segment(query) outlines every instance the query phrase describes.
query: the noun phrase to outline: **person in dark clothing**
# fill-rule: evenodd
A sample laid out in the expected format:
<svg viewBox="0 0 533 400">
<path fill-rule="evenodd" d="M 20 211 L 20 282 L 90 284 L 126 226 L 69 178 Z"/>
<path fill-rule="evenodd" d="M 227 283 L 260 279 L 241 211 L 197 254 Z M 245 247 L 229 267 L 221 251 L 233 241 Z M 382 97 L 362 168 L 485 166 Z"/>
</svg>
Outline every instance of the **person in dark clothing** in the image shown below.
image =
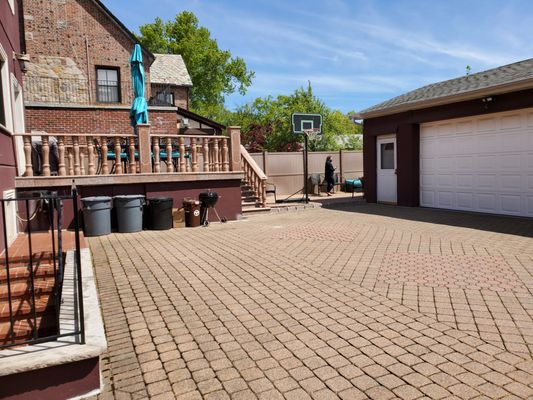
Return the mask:
<svg viewBox="0 0 533 400">
<path fill-rule="evenodd" d="M 335 169 L 333 165 L 331 156 L 327 156 L 326 162 L 325 165 L 325 179 L 327 183 L 327 195 L 330 196 L 333 194 L 332 192 L 334 185 L 334 173 Z"/>
</svg>

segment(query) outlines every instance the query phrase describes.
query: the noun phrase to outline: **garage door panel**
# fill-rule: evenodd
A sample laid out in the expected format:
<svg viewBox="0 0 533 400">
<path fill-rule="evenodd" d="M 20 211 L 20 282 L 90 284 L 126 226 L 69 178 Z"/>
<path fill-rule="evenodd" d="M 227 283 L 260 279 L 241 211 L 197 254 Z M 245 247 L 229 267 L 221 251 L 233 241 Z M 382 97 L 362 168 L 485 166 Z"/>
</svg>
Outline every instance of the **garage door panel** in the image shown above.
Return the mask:
<svg viewBox="0 0 533 400">
<path fill-rule="evenodd" d="M 527 215 L 529 216 L 533 216 L 533 196 L 527 196 L 526 200 L 527 204 Z"/>
<path fill-rule="evenodd" d="M 460 157 L 456 157 L 456 165 L 459 171 L 471 171 L 473 166 L 474 162 L 473 158 L 470 156 L 458 156 Z"/>
<path fill-rule="evenodd" d="M 498 129 L 497 126 L 498 121 L 494 118 L 479 118 L 477 122 L 477 131 L 480 132 L 489 132 Z"/>
<path fill-rule="evenodd" d="M 504 130 L 517 129 L 522 127 L 522 118 L 523 120 L 522 114 L 518 113 L 516 114 L 512 114 L 504 116 L 501 119 L 501 129 Z"/>
<path fill-rule="evenodd" d="M 438 191 L 438 206 L 444 208 L 452 208 L 454 205 L 454 201 L 455 195 L 453 192 L 443 191 Z"/>
<path fill-rule="evenodd" d="M 438 186 L 441 188 L 451 188 L 455 187 L 455 175 L 453 174 L 439 174 L 438 177 Z"/>
<path fill-rule="evenodd" d="M 427 187 L 432 188 L 434 185 L 434 175 L 432 174 L 424 174 L 422 175 L 421 176 L 420 183 L 422 188 Z"/>
<path fill-rule="evenodd" d="M 465 210 L 471 210 L 474 206 L 474 196 L 472 193 L 468 193 L 458 192 L 457 195 L 457 208 Z"/>
<path fill-rule="evenodd" d="M 422 206 L 446 208 L 515 215 L 533 216 L 533 108 L 484 116 L 431 123 L 421 125 L 420 144 L 420 200 Z"/>
<path fill-rule="evenodd" d="M 477 188 L 483 190 L 496 188 L 497 175 L 493 174 L 489 175 L 489 174 L 482 174 L 478 175 L 477 176 Z"/>
<path fill-rule="evenodd" d="M 495 194 L 487 193 L 478 193 L 476 197 L 477 199 L 477 207 L 481 210 L 487 212 L 491 212 L 493 213 L 497 211 L 496 208 L 496 196 Z"/>
<path fill-rule="evenodd" d="M 501 206 L 501 210 L 504 212 L 508 213 L 519 214 L 521 209 L 521 196 L 519 195 L 502 195 L 500 196 Z"/>
<path fill-rule="evenodd" d="M 469 133 L 473 131 L 474 129 L 474 123 L 471 121 L 461 121 L 456 124 L 456 133 L 460 134 Z"/>
<path fill-rule="evenodd" d="M 478 144 L 479 152 L 483 154 L 489 154 L 494 153 L 495 149 L 500 150 L 502 145 L 502 139 L 501 135 L 497 134 L 485 134 L 482 139 L 478 137 Z"/>
<path fill-rule="evenodd" d="M 512 170 L 521 171 L 522 169 L 522 155 L 518 152 L 514 153 L 509 153 L 500 155 L 499 159 L 500 161 L 500 166 L 502 170 Z"/>
<path fill-rule="evenodd" d="M 473 175 L 457 175 L 457 179 L 456 180 L 457 184 L 457 188 L 463 189 L 470 189 L 470 190 L 474 188 L 474 179 Z"/>
<path fill-rule="evenodd" d="M 435 195 L 434 191 L 428 190 L 423 190 L 422 188 L 421 193 L 421 205 L 427 207 L 434 207 L 436 206 L 435 201 Z M 533 207 L 533 203 L 532 201 L 532 205 Z"/>
<path fill-rule="evenodd" d="M 501 184 L 500 186 L 502 190 L 507 191 L 512 191 L 521 192 L 523 189 L 522 180 L 523 182 L 522 176 L 519 174 L 507 175 L 509 174 L 502 174 L 500 180 L 501 180 Z"/>
</svg>

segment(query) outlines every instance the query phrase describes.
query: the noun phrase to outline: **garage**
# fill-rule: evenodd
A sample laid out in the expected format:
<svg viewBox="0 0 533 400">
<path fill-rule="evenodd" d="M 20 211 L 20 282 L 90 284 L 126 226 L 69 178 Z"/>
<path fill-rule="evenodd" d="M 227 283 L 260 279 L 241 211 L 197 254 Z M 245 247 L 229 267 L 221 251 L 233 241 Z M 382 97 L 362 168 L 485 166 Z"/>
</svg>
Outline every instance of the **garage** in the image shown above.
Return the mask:
<svg viewBox="0 0 533 400">
<path fill-rule="evenodd" d="M 522 216 L 533 216 L 533 108 L 520 111 L 494 114 L 489 116 L 457 119 L 424 124 L 420 125 L 420 206 Z"/>
<path fill-rule="evenodd" d="M 418 206 L 533 218 L 533 58 L 477 73 L 427 85 L 375 105 L 360 112 L 359 117 L 363 119 L 363 147 L 365 194 L 366 201 L 414 207 Z"/>
</svg>

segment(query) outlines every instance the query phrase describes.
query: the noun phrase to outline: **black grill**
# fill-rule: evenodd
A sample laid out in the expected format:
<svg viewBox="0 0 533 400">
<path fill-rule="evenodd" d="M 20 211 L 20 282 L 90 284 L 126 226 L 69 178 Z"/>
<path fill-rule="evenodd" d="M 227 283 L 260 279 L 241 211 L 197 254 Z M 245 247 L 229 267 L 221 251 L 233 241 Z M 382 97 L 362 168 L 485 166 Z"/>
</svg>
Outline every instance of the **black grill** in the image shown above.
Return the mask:
<svg viewBox="0 0 533 400">
<path fill-rule="evenodd" d="M 199 199 L 202 204 L 203 207 L 209 208 L 213 208 L 216 204 L 218 200 L 219 196 L 216 192 L 203 192 L 199 194 Z"/>
</svg>

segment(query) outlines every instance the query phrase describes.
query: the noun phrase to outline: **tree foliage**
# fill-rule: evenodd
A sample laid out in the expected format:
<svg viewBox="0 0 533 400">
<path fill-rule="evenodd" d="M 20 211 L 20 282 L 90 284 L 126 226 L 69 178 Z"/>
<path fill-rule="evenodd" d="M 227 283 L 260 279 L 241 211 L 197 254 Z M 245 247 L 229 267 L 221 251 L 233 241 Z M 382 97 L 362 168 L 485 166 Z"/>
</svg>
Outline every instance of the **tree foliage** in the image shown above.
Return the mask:
<svg viewBox="0 0 533 400">
<path fill-rule="evenodd" d="M 156 18 L 154 22 L 140 27 L 140 34 L 139 41 L 153 53 L 179 54 L 183 57 L 193 84 L 190 93 L 190 109 L 209 118 L 218 117 L 224 113 L 224 96 L 236 92 L 244 94 L 247 88 L 251 85 L 254 73 L 248 70 L 245 61 L 239 57 L 232 57 L 229 51 L 220 49 L 216 40 L 212 38 L 208 29 L 200 26 L 197 18 L 192 12 L 184 11 L 177 15 L 174 20 L 165 22 L 160 18 Z"/>
<path fill-rule="evenodd" d="M 303 136 L 293 134 L 291 119 L 292 113 L 314 113 L 323 115 L 322 135 L 309 142 L 310 151 L 335 150 L 342 148 L 360 149 L 360 127 L 350 120 L 348 116 L 337 110 L 332 110 L 313 94 L 310 82 L 307 88 L 299 88 L 289 95 L 280 95 L 275 98 L 271 97 L 259 98 L 238 108 L 235 112 L 228 116 L 231 120 L 226 122 L 243 127 L 243 142 L 250 151 L 297 151 L 302 149 Z"/>
</svg>

